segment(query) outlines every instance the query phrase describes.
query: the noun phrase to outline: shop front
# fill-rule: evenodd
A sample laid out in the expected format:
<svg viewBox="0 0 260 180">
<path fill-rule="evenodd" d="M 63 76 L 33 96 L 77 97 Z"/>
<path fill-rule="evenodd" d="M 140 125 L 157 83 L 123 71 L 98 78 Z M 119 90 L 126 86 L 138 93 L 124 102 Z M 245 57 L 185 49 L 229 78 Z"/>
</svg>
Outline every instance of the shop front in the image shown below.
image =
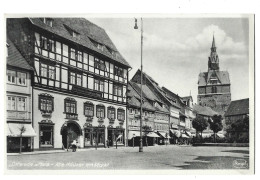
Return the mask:
<svg viewBox="0 0 260 180">
<path fill-rule="evenodd" d="M 157 138 L 156 139 L 156 143 L 159 145 L 165 145 L 167 143 L 168 144 L 169 135 L 168 132 L 164 131 L 157 131 L 157 133 L 159 137 Z"/>
<path fill-rule="evenodd" d="M 22 124 L 16 123 L 8 123 L 7 139 L 7 153 L 20 152 L 20 147 L 22 152 L 28 152 L 32 151 L 32 143 L 31 145 L 32 140 L 31 139 L 36 136 L 36 134 L 31 124 L 26 124 L 20 123 Z"/>
<path fill-rule="evenodd" d="M 178 127 L 172 127 L 170 130 L 170 144 L 178 144 L 178 140 L 181 136 L 181 133 L 178 129 Z"/>
<path fill-rule="evenodd" d="M 88 124 L 88 125 L 84 127 L 84 147 L 105 147 L 105 126 L 93 126 L 90 124 Z"/>
<path fill-rule="evenodd" d="M 120 127 L 114 128 L 112 126 L 108 126 L 107 129 L 107 140 L 108 138 L 107 144 L 108 142 L 107 146 L 123 145 L 125 144 L 125 138 L 124 140 L 125 134 L 125 129 Z"/>
</svg>

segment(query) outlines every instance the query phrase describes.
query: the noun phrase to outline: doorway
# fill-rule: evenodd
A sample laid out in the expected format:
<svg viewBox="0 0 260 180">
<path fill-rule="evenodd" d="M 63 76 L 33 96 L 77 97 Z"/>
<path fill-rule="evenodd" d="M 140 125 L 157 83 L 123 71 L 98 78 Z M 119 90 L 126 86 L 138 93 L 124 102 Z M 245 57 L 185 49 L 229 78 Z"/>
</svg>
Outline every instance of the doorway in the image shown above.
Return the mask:
<svg viewBox="0 0 260 180">
<path fill-rule="evenodd" d="M 63 147 L 65 148 L 69 148 L 71 144 L 74 140 L 78 141 L 78 139 L 81 134 L 81 129 L 79 125 L 75 122 L 67 122 L 67 126 L 63 126 L 62 129 L 62 139 Z"/>
</svg>

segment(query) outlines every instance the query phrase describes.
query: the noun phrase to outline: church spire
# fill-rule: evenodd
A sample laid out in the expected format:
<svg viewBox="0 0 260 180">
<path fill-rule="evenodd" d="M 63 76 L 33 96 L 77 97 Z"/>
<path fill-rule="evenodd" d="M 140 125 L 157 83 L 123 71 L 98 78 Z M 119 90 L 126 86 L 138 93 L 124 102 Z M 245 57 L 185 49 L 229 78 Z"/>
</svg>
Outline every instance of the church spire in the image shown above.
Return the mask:
<svg viewBox="0 0 260 180">
<path fill-rule="evenodd" d="M 211 51 L 210 56 L 208 62 L 208 70 L 219 70 L 219 60 L 218 55 L 216 51 L 215 38 L 213 33 L 213 37 Z"/>
<path fill-rule="evenodd" d="M 213 33 L 213 38 L 211 50 L 212 52 L 216 52 L 215 40 L 214 35 Z"/>
</svg>

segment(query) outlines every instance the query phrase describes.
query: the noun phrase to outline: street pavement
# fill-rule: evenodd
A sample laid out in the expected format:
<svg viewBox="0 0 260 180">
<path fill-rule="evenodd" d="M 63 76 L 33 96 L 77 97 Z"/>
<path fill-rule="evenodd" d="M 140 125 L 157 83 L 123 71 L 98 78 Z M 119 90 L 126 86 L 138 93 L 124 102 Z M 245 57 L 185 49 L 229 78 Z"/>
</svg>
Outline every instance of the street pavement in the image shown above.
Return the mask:
<svg viewBox="0 0 260 180">
<path fill-rule="evenodd" d="M 99 169 L 129 170 L 152 169 L 173 169 L 171 170 L 180 169 L 238 169 L 248 168 L 249 160 L 249 147 L 201 147 L 169 145 L 167 146 L 160 146 L 144 147 L 144 152 L 138 152 L 138 147 L 118 147 L 118 150 L 114 147 L 108 148 L 78 150 L 77 152 L 50 153 L 48 154 L 35 154 L 27 155 L 25 154 L 13 156 L 7 156 L 7 170 L 31 170 L 33 169 L 42 170 L 46 169 L 51 170 L 64 170 L 68 169 L 75 170 L 95 170 Z"/>
</svg>

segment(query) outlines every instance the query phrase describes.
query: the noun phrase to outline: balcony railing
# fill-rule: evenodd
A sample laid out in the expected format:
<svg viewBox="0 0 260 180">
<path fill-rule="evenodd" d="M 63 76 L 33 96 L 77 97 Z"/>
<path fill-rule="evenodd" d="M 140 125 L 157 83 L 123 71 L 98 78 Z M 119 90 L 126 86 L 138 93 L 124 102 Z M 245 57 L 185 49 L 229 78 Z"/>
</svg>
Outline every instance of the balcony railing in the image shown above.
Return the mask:
<svg viewBox="0 0 260 180">
<path fill-rule="evenodd" d="M 7 111 L 7 118 L 9 119 L 13 119 L 22 120 L 20 119 L 25 120 L 30 120 L 31 118 L 31 113 L 26 111 Z"/>
</svg>

